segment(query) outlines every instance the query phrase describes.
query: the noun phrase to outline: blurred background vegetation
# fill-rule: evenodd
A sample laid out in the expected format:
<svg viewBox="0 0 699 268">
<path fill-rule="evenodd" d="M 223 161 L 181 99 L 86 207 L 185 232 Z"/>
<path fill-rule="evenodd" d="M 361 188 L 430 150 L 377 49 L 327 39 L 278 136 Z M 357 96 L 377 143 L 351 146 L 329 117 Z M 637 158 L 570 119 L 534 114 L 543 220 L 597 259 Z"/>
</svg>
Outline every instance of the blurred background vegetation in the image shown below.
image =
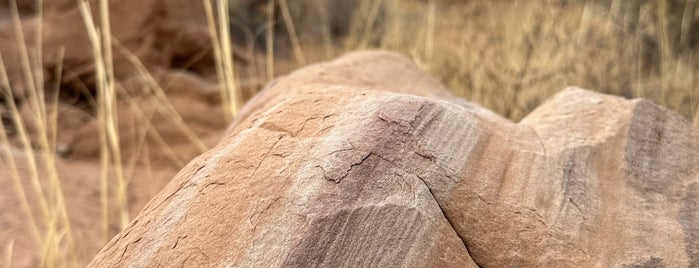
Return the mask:
<svg viewBox="0 0 699 268">
<path fill-rule="evenodd" d="M 457 94 L 515 120 L 519 120 L 549 96 L 567 86 L 577 86 L 630 98 L 645 98 L 674 110 L 696 123 L 699 104 L 696 93 L 699 34 L 699 10 L 697 0 L 543 0 L 535 1 L 427 0 L 387 0 L 367 1 L 315 0 L 275 1 L 273 10 L 267 0 L 246 0 L 231 5 L 233 38 L 265 52 L 271 37 L 277 63 L 274 69 L 281 74 L 302 64 L 331 58 L 350 50 L 372 48 L 397 50 L 408 54 Z"/>
</svg>

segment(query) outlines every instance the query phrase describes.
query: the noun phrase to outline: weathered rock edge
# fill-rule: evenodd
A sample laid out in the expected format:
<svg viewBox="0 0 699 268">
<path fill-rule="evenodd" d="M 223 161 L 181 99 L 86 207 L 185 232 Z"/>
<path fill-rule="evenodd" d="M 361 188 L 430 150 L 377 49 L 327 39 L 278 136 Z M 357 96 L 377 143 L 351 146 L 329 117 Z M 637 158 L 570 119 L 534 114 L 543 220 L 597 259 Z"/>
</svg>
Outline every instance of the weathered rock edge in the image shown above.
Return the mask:
<svg viewBox="0 0 699 268">
<path fill-rule="evenodd" d="M 139 266 L 321 266 L 325 267 L 360 266 L 462 267 L 467 266 L 502 267 L 675 266 L 695 267 L 699 265 L 699 131 L 678 115 L 643 100 L 628 100 L 572 88 L 560 92 L 519 123 L 511 123 L 478 106 L 455 98 L 403 56 L 384 52 L 353 53 L 335 61 L 307 67 L 273 83 L 245 107 L 219 146 L 191 161 L 124 231 L 115 237 L 95 258 L 90 267 Z"/>
</svg>

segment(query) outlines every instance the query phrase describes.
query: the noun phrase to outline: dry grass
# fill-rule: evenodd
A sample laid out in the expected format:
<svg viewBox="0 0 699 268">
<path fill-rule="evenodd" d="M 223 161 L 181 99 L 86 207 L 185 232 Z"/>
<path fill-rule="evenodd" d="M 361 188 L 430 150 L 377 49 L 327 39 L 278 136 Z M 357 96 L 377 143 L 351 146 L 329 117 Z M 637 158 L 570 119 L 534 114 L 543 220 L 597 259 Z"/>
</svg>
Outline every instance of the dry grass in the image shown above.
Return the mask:
<svg viewBox="0 0 699 268">
<path fill-rule="evenodd" d="M 50 267 L 67 265 L 76 266 L 75 255 L 62 253 L 61 248 L 75 246 L 60 180 L 56 168 L 56 145 L 57 95 L 45 96 L 41 52 L 41 30 L 37 31 L 35 50 L 31 50 L 25 40 L 16 1 L 10 1 L 10 12 L 24 78 L 24 83 L 28 90 L 27 100 L 29 112 L 22 114 L 19 110 L 9 82 L 4 63 L 0 57 L 0 82 L 3 98 L 10 111 L 13 124 L 16 128 L 24 155 L 24 159 L 16 159 L 10 148 L 7 130 L 4 126 L 0 127 L 0 143 L 3 149 L 1 162 L 8 169 L 23 210 L 28 216 L 28 228 L 40 254 L 40 265 Z M 18 171 L 17 161 L 26 162 L 29 175 L 23 179 Z M 6 253 L 7 263 L 11 263 L 14 241 L 7 243 Z M 22 183 L 29 179 L 30 189 L 26 189 Z M 33 136 L 27 131 L 28 127 L 36 130 Z M 37 207 L 39 212 L 35 214 L 32 207 Z M 37 13 L 42 15 L 42 9 L 38 8 Z M 42 6 L 42 1 L 37 1 L 38 6 Z"/>
<path fill-rule="evenodd" d="M 220 86 L 221 98 L 225 113 L 225 118 L 230 122 L 235 115 L 242 104 L 242 95 L 236 84 L 236 76 L 232 51 L 229 25 L 230 25 L 228 4 L 228 0 L 222 0 L 216 1 L 217 17 L 214 13 L 211 1 L 204 0 L 204 6 L 206 11 L 209 30 L 216 62 L 216 71 Z"/>
<path fill-rule="evenodd" d="M 27 96 L 25 100 L 29 109 L 20 111 L 3 63 L 0 56 L 0 83 L 2 98 L 11 115 L 13 130 L 17 135 L 22 150 L 21 154 L 13 153 L 12 148 L 16 145 L 11 142 L 4 122 L 0 126 L 0 166 L 8 169 L 23 211 L 27 217 L 27 228 L 36 245 L 41 267 L 83 267 L 90 256 L 81 256 L 81 241 L 74 240 L 66 204 L 57 166 L 56 144 L 60 79 L 52 86 L 52 96 L 45 96 L 41 47 L 41 36 L 36 36 L 37 44 L 30 46 L 25 41 L 16 1 L 10 1 L 11 18 L 22 67 Z M 130 223 L 128 182 L 125 170 L 133 171 L 138 155 L 131 159 L 123 159 L 121 149 L 118 122 L 118 102 L 125 102 L 142 124 L 142 134 L 138 137 L 141 151 L 147 134 L 161 143 L 161 149 L 171 156 L 171 160 L 177 167 L 185 164 L 150 125 L 153 116 L 141 110 L 128 92 L 116 92 L 111 49 L 118 48 L 150 85 L 142 97 L 152 99 L 152 105 L 165 119 L 173 121 L 186 138 L 201 152 L 208 149 L 170 103 L 164 91 L 137 58 L 112 37 L 107 0 L 98 1 L 96 11 L 90 6 L 90 2 L 81 0 L 78 4 L 92 48 L 95 70 L 96 96 L 87 96 L 95 110 L 99 128 L 101 175 L 99 179 L 101 218 L 93 221 L 101 225 L 103 243 L 107 242 L 115 234 L 109 225 L 116 221 L 121 230 Z M 14 241 L 4 241 L 4 263 L 11 268 Z M 230 41 L 221 41 L 224 53 L 230 55 Z M 232 117 L 240 104 L 240 97 L 230 109 Z M 24 173 L 19 171 L 20 162 L 27 166 Z M 62 70 L 60 64 L 56 70 L 56 77 L 60 77 Z M 225 69 L 232 73 L 232 60 Z M 58 62 L 62 62 L 63 54 L 61 49 Z M 99 14 L 99 22 L 94 19 L 93 14 Z M 111 220 L 110 215 L 118 215 L 116 220 Z M 36 6 L 40 7 L 44 4 L 37 0 Z M 36 12 L 41 17 L 41 7 Z"/>
<path fill-rule="evenodd" d="M 693 1 L 494 1 L 444 1 L 432 0 L 419 3 L 415 1 L 384 0 L 380 1 L 359 1 L 348 36 L 333 42 L 344 42 L 346 51 L 369 48 L 382 48 L 405 52 L 457 94 L 514 120 L 521 119 L 548 97 L 567 86 L 573 85 L 630 98 L 645 98 L 676 111 L 699 125 L 699 101 L 696 88 L 699 58 L 698 45 L 691 41 L 698 27 L 699 9 Z M 317 39 L 306 37 L 301 47 L 313 47 Z M 327 0 L 312 1 L 331 3 Z"/>
<path fill-rule="evenodd" d="M 95 61 L 98 98 L 97 118 L 100 126 L 99 130 L 101 170 L 100 183 L 100 197 L 102 209 L 102 231 L 105 243 L 109 238 L 109 178 L 113 176 L 116 180 L 117 202 L 119 209 L 119 220 L 121 228 L 125 228 L 129 221 L 126 186 L 123 170 L 121 154 L 121 147 L 119 143 L 118 121 L 116 107 L 116 95 L 114 81 L 109 13 L 106 1 L 99 1 L 100 25 L 99 29 L 92 16 L 92 10 L 88 1 L 80 1 L 79 6 L 92 46 L 92 53 Z"/>
<path fill-rule="evenodd" d="M 429 70 L 438 76 L 454 91 L 470 100 L 481 104 L 514 120 L 520 119 L 551 95 L 566 86 L 573 85 L 620 96 L 645 98 L 672 109 L 697 123 L 697 111 L 696 90 L 698 53 L 695 48 L 689 48 L 682 52 L 676 52 L 673 42 L 664 37 L 663 30 L 671 26 L 657 25 L 665 13 L 654 14 L 655 10 L 650 2 L 639 10 L 640 19 L 633 28 L 622 25 L 626 19 L 607 6 L 588 2 L 574 2 L 562 7 L 556 1 L 532 3 L 520 1 L 513 5 L 468 2 L 463 9 L 447 11 L 443 18 L 469 17 L 469 22 L 442 20 L 435 40 L 443 40 L 433 59 L 427 63 Z"/>
</svg>

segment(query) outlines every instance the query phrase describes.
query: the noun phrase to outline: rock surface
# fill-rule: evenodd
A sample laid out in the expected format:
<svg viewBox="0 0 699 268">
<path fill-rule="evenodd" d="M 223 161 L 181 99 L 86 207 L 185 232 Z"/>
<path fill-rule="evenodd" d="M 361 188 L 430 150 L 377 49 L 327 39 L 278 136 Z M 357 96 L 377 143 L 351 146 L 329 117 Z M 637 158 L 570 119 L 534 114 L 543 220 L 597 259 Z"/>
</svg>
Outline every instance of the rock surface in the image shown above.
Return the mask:
<svg viewBox="0 0 699 268">
<path fill-rule="evenodd" d="M 197 266 L 391 267 L 395 266 L 474 267 L 699 267 L 699 131 L 677 114 L 642 100 L 627 100 L 574 88 L 563 90 L 519 123 L 509 122 L 476 105 L 455 98 L 405 58 L 388 52 L 353 53 L 333 62 L 308 67 L 272 83 L 243 110 L 219 145 L 190 162 L 123 232 L 116 236 L 93 260 L 90 267 Z"/>
</svg>

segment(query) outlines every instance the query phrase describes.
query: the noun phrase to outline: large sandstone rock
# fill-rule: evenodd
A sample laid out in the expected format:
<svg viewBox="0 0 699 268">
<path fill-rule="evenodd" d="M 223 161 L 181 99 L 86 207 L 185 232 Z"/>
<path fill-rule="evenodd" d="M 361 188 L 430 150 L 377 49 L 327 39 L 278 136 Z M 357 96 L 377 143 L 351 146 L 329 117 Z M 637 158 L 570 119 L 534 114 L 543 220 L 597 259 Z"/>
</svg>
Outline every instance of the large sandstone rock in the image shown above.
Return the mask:
<svg viewBox="0 0 699 268">
<path fill-rule="evenodd" d="M 699 265 L 699 132 L 680 116 L 647 102 L 602 95 L 575 88 L 563 90 L 521 122 L 512 123 L 474 105 L 450 96 L 441 86 L 400 55 L 378 52 L 351 54 L 336 61 L 309 67 L 276 81 L 246 107 L 219 145 L 190 162 L 123 232 L 116 236 L 95 258 L 90 267 L 141 266 L 321 266 L 502 267 L 695 267 Z"/>
</svg>

